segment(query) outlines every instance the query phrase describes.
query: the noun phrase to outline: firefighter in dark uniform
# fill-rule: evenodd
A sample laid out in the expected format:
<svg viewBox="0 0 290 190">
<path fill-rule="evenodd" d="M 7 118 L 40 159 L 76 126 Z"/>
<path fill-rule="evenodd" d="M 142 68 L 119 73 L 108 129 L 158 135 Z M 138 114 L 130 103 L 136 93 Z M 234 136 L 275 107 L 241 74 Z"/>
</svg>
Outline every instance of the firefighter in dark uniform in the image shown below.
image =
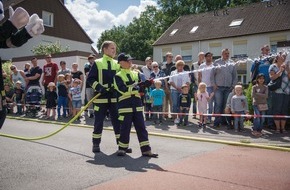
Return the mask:
<svg viewBox="0 0 290 190">
<path fill-rule="evenodd" d="M 94 130 L 92 136 L 93 147 L 92 150 L 95 153 L 100 152 L 100 145 L 103 128 L 103 123 L 108 110 L 111 117 L 111 120 L 115 134 L 117 143 L 118 145 L 118 140 L 120 136 L 120 124 L 118 120 L 118 114 L 116 104 L 117 101 L 116 96 L 116 92 L 113 85 L 113 79 L 116 73 L 120 70 L 120 66 L 114 58 L 116 54 L 116 44 L 111 41 L 104 41 L 101 47 L 103 53 L 103 57 L 95 61 L 95 64 L 93 64 L 88 74 L 87 81 L 90 86 L 95 90 L 95 95 L 99 93 L 101 94 L 94 102 Z M 133 150 L 129 149 L 128 153 Z"/>
<path fill-rule="evenodd" d="M 141 150 L 143 156 L 152 157 L 158 157 L 158 154 L 152 153 L 148 138 L 148 133 L 146 129 L 143 114 L 143 110 L 142 103 L 139 91 L 141 84 L 145 87 L 151 85 L 151 82 L 147 81 L 140 83 L 141 79 L 139 73 L 130 69 L 132 64 L 130 55 L 126 55 L 122 52 L 118 57 L 118 61 L 121 66 L 121 70 L 115 75 L 114 84 L 115 88 L 118 92 L 118 101 L 117 105 L 118 107 L 119 119 L 121 123 L 119 145 L 119 149 L 117 153 L 118 156 L 124 156 L 129 146 L 129 139 L 132 122 L 133 123 L 137 134 Z M 146 84 L 149 82 L 150 84 Z"/>
</svg>

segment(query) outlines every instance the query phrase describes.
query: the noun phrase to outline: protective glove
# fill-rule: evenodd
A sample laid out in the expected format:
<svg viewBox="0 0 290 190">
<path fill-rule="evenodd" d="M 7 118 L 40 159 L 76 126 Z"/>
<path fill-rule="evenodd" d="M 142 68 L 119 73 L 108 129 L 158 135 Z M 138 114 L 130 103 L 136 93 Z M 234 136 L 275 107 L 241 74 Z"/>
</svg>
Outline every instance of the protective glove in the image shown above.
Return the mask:
<svg viewBox="0 0 290 190">
<path fill-rule="evenodd" d="M 4 13 L 3 4 L 0 0 L 0 21 L 5 17 Z"/>
<path fill-rule="evenodd" d="M 115 88 L 114 87 L 110 87 L 112 88 L 109 88 L 108 92 L 110 93 L 114 93 L 115 92 Z"/>
<path fill-rule="evenodd" d="M 39 35 L 44 32 L 43 20 L 39 18 L 40 17 L 36 14 L 33 14 L 29 19 L 29 21 L 25 27 L 25 28 L 31 37 L 33 37 Z"/>
<path fill-rule="evenodd" d="M 153 83 L 153 79 L 149 79 L 145 81 L 144 84 L 145 87 L 150 87 Z"/>
<path fill-rule="evenodd" d="M 29 19 L 29 15 L 27 11 L 21 7 L 19 7 L 14 11 L 12 7 L 10 5 L 9 10 L 9 15 L 10 15 L 9 19 L 16 28 L 19 29 L 23 27 L 28 23 Z"/>
<path fill-rule="evenodd" d="M 104 88 L 103 87 L 100 91 L 101 95 L 104 95 L 108 93 L 108 91 Z"/>
</svg>

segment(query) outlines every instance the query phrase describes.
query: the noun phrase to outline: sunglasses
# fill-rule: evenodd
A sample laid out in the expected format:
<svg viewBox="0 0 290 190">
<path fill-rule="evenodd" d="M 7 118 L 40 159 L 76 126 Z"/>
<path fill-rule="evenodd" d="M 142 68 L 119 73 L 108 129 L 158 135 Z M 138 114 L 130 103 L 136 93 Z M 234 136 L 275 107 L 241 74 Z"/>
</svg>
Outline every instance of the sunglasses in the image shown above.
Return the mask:
<svg viewBox="0 0 290 190">
<path fill-rule="evenodd" d="M 11 68 L 11 70 L 14 70 L 16 68 Z"/>
<path fill-rule="evenodd" d="M 158 66 L 153 66 L 153 68 L 158 68 Z"/>
</svg>

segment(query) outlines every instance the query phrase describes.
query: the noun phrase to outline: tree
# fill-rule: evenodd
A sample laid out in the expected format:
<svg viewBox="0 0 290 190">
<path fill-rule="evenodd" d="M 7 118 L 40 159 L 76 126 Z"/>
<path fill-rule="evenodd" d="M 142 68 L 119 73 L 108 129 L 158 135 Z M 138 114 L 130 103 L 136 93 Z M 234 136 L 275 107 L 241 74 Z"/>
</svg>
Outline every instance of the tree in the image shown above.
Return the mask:
<svg viewBox="0 0 290 190">
<path fill-rule="evenodd" d="M 119 27 L 114 26 L 113 28 L 102 33 L 97 43 L 97 46 L 100 51 L 101 45 L 105 40 L 111 40 L 115 42 L 117 46 L 117 52 L 125 52 L 135 57 L 136 59 L 143 60 L 148 56 L 153 54 L 153 50 L 152 45 L 157 38 L 163 33 L 162 27 L 162 14 L 158 11 L 156 7 L 152 6 L 148 6 L 144 12 L 142 12 L 139 18 L 134 18 L 133 20 L 127 27 L 123 26 L 117 26 Z"/>
<path fill-rule="evenodd" d="M 107 40 L 114 41 L 116 44 L 118 49 L 117 50 L 119 53 L 119 48 L 123 42 L 126 36 L 126 27 L 122 25 L 117 27 L 115 26 L 111 29 L 110 30 L 106 30 L 102 33 L 100 38 L 98 39 L 97 46 L 99 52 L 101 52 L 101 46 L 103 42 Z"/>
<path fill-rule="evenodd" d="M 12 86 L 11 79 L 10 81 L 10 76 L 12 72 L 10 69 L 11 65 L 12 67 L 12 62 L 10 61 L 6 61 L 6 62 L 2 64 L 2 68 L 3 70 L 7 75 L 5 79 L 3 80 L 4 84 L 10 84 L 8 85 Z"/>
<path fill-rule="evenodd" d="M 31 51 L 36 55 L 55 54 L 53 53 L 56 53 L 65 52 L 69 50 L 69 46 L 67 46 L 63 49 L 59 41 L 56 41 L 58 42 L 47 44 L 39 44 L 38 46 L 34 46 L 32 50 Z"/>
<path fill-rule="evenodd" d="M 134 56 L 136 59 L 143 60 L 148 56 L 152 56 L 153 54 L 153 50 L 152 45 L 157 38 L 161 35 L 163 31 L 161 27 L 162 23 L 158 18 L 157 13 L 158 15 L 158 11 L 156 7 L 152 6 L 148 6 L 145 11 L 141 13 L 140 18 L 134 18 L 132 22 L 130 23 L 126 29 L 126 40 L 124 40 L 120 47 L 120 50 L 127 52 Z"/>
</svg>

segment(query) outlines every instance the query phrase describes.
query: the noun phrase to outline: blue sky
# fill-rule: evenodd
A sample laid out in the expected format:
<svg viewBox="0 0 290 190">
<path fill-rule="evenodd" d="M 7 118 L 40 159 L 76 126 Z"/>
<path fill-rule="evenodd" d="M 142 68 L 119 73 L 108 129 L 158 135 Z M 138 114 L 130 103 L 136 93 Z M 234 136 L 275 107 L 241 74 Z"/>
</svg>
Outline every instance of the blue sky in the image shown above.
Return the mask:
<svg viewBox="0 0 290 190">
<path fill-rule="evenodd" d="M 134 17 L 139 17 L 141 13 L 145 10 L 146 6 L 150 5 L 157 6 L 156 0 L 65 0 L 65 5 L 78 22 L 95 43 L 96 43 L 102 32 L 106 30 L 110 29 L 114 26 L 124 25 L 126 26 L 132 21 Z"/>
<path fill-rule="evenodd" d="M 140 4 L 140 0 L 92 0 L 99 4 L 99 8 L 103 10 L 107 10 L 114 14 L 116 16 L 122 13 L 130 6 L 139 6 Z"/>
</svg>

